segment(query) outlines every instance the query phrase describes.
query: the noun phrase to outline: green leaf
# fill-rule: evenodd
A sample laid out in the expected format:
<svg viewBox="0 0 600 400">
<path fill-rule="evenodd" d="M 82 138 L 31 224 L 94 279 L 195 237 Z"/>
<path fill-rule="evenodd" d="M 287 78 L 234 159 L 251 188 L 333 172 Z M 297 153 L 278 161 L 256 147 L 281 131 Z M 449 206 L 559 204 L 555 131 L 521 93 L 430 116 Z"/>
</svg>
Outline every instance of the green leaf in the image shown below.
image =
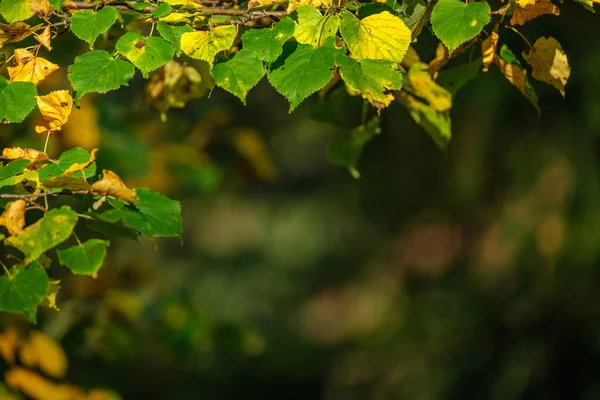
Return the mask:
<svg viewBox="0 0 600 400">
<path fill-rule="evenodd" d="M 440 0 L 433 8 L 431 19 L 432 28 L 435 34 L 444 44 L 448 49 L 450 54 L 459 46 L 477 36 L 490 21 L 490 16 L 491 8 L 487 2 L 472 2 L 466 4 L 459 0 Z"/>
<path fill-rule="evenodd" d="M 376 115 L 368 124 L 359 126 L 351 131 L 349 135 L 344 136 L 331 142 L 327 148 L 328 158 L 332 163 L 349 168 L 350 172 L 356 178 L 361 177 L 356 169 L 356 165 L 365 145 L 381 132 L 379 119 Z"/>
<path fill-rule="evenodd" d="M 21 173 L 30 165 L 30 161 L 26 159 L 20 159 L 12 162 L 4 166 L 0 166 L 0 180 L 3 180 Z"/>
<path fill-rule="evenodd" d="M 46 165 L 38 171 L 40 180 L 44 181 L 54 177 L 59 177 L 71 166 L 77 163 L 82 164 L 87 162 L 90 158 L 90 153 L 82 148 L 76 147 L 66 151 L 59 157 L 58 162 Z M 76 178 L 85 176 L 86 180 L 92 177 L 96 174 L 96 164 L 93 163 L 81 172 L 74 173 L 69 177 Z"/>
<path fill-rule="evenodd" d="M 575 0 L 575 2 L 576 2 L 584 7 L 590 11 L 594 13 L 595 13 L 594 6 L 594 1 L 590 0 Z"/>
<path fill-rule="evenodd" d="M 2 0 L 0 4 L 0 13 L 4 18 L 7 22 L 12 23 L 25 20 L 33 16 L 31 9 L 31 0 Z"/>
<path fill-rule="evenodd" d="M 171 11 L 171 6 L 167 3 L 162 3 L 151 12 L 154 18 L 160 18 L 168 15 Z"/>
<path fill-rule="evenodd" d="M 259 59 L 270 63 L 276 60 L 282 53 L 284 43 L 293 36 L 295 28 L 295 23 L 291 18 L 287 17 L 276 24 L 271 28 L 253 29 L 246 31 L 242 37 L 243 47 L 248 50 L 253 51 Z"/>
<path fill-rule="evenodd" d="M 157 25 L 157 29 L 161 36 L 175 47 L 178 57 L 181 53 L 180 39 L 183 34 L 187 32 L 193 32 L 193 28 L 187 24 L 170 25 L 160 20 Z"/>
<path fill-rule="evenodd" d="M 25 254 L 24 263 L 28 264 L 36 260 L 45 252 L 60 244 L 69 238 L 77 222 L 77 213 L 67 206 L 63 206 L 58 209 L 53 209 L 47 212 L 45 216 L 34 224 L 28 227 L 20 234 L 16 236 L 12 236 L 5 240 L 6 244 L 16 248 Z"/>
<path fill-rule="evenodd" d="M 161 194 L 147 189 L 137 189 L 136 193 L 138 197 L 138 202 L 134 206 L 125 206 L 121 201 L 111 203 L 118 208 L 106 211 L 98 215 L 99 218 L 107 222 L 114 223 L 121 223 L 152 238 L 157 237 L 166 237 L 181 236 L 182 230 L 181 207 L 178 201 L 172 200 Z"/>
<path fill-rule="evenodd" d="M 210 73 L 214 78 L 217 85 L 238 97 L 245 104 L 248 91 L 258 83 L 265 73 L 262 61 L 259 60 L 254 53 L 249 50 L 242 50 L 235 53 L 233 57 L 227 61 L 215 64 Z"/>
<path fill-rule="evenodd" d="M 399 99 L 408 110 L 411 116 L 430 136 L 434 141 L 442 150 L 446 150 L 451 138 L 451 123 L 449 111 L 443 112 L 436 111 L 433 107 L 403 92 Z"/>
<path fill-rule="evenodd" d="M 78 10 L 72 15 L 70 27 L 73 33 L 79 38 L 90 44 L 90 48 L 92 48 L 97 37 L 107 31 L 116 21 L 118 17 L 118 11 L 113 7 L 106 7 L 96 12 L 89 10 Z"/>
<path fill-rule="evenodd" d="M 14 186 L 20 183 L 25 180 L 35 181 L 39 180 L 37 171 L 27 171 L 27 172 L 4 179 L 0 181 L 0 188 L 7 186 Z"/>
<path fill-rule="evenodd" d="M 102 266 L 110 242 L 97 239 L 91 239 L 84 243 L 76 245 L 67 249 L 61 249 L 57 250 L 59 261 L 62 265 L 68 267 L 74 274 L 81 275 L 95 275 Z"/>
<path fill-rule="evenodd" d="M 4 276 L 0 277 L 0 310 L 6 312 L 24 314 L 29 321 L 35 323 L 37 307 L 45 297 L 49 290 L 50 286 L 47 274 L 44 268 L 39 263 L 35 262 L 30 264 L 26 267 L 21 264 L 17 265 L 11 269 L 9 276 Z"/>
<path fill-rule="evenodd" d="M 331 15 L 323 16 L 313 5 L 305 5 L 296 9 L 297 21 L 297 25 L 293 35 L 299 43 L 308 44 L 315 46 L 321 46 L 327 38 L 336 36 L 339 25 L 339 19 L 338 15 Z"/>
<path fill-rule="evenodd" d="M 32 111 L 36 104 L 35 96 L 38 94 L 34 83 L 30 82 L 11 82 L 4 86 L 0 95 L 0 121 L 6 119 L 6 121 L 11 123 L 16 122 L 22 122 Z"/>
<path fill-rule="evenodd" d="M 304 44 L 298 44 L 294 50 L 293 46 L 297 43 L 289 43 L 288 51 L 292 53 L 288 56 L 282 56 L 276 63 L 272 65 L 268 75 L 268 78 L 273 87 L 289 101 L 290 105 L 290 112 L 294 110 L 301 102 L 309 96 L 322 88 L 333 78 L 334 56 L 339 50 L 331 45 L 316 48 L 310 45 Z"/>
<path fill-rule="evenodd" d="M 341 14 L 342 18 L 340 28 L 340 32 L 351 53 L 358 59 L 382 59 L 391 61 L 399 64 L 402 60 L 407 51 L 411 41 L 411 32 L 402 20 L 386 11 L 366 17 L 362 20 L 358 20 L 354 15 L 344 10 Z"/>
<path fill-rule="evenodd" d="M 436 82 L 441 86 L 448 90 L 454 97 L 458 91 L 458 90 L 478 75 L 482 68 L 482 57 L 474 60 L 467 64 L 465 64 L 449 69 L 444 69 L 439 72 Z"/>
<path fill-rule="evenodd" d="M 349 89 L 352 91 L 360 93 L 362 97 L 378 108 L 388 106 L 394 97 L 385 92 L 391 90 L 400 90 L 402 86 L 402 74 L 395 67 L 395 63 L 385 60 L 372 60 L 364 59 L 359 62 L 343 54 L 338 54 L 335 59 L 336 63 L 339 67 L 340 74 Z"/>
<path fill-rule="evenodd" d="M 161 67 L 171 60 L 174 54 L 174 46 L 167 41 L 161 38 L 152 36 L 146 37 L 134 32 L 128 32 L 121 37 L 116 44 L 117 51 L 129 59 L 135 66 L 141 70 L 143 77 L 147 78 L 149 73 L 154 70 Z"/>
<path fill-rule="evenodd" d="M 112 58 L 109 53 L 103 50 L 98 50 L 86 53 L 75 58 L 74 64 L 69 67 L 69 79 L 79 99 L 85 94 L 91 92 L 105 93 L 128 85 L 129 81 L 133 78 L 135 71 L 134 66 L 130 63 L 124 60 L 117 58 Z"/>
</svg>

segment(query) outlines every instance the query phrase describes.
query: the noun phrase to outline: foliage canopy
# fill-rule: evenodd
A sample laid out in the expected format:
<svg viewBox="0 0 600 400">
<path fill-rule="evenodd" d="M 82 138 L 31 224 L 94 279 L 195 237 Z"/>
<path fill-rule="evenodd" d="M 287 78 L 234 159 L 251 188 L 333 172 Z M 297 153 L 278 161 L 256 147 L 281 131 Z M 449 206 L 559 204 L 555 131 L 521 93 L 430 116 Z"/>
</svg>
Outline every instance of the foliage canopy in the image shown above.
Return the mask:
<svg viewBox="0 0 600 400">
<path fill-rule="evenodd" d="M 87 93 L 105 93 L 129 85 L 138 69 L 150 89 L 167 83 L 174 85 L 181 81 L 186 90 L 174 91 L 169 103 L 160 109 L 161 113 L 220 87 L 245 103 L 248 92 L 264 78 L 286 99 L 291 113 L 315 92 L 325 99 L 332 87 L 343 84 L 351 95 L 363 97 L 366 106 L 362 125 L 330 145 L 328 153 L 332 162 L 347 167 L 357 177 L 356 162 L 364 145 L 379 132 L 379 115 L 394 101 L 399 101 L 442 149 L 446 148 L 451 138 L 450 113 L 457 90 L 480 72 L 496 68 L 538 109 L 536 94 L 528 75 L 557 89 L 563 97 L 570 73 L 569 61 L 559 42 L 553 37 L 539 37 L 531 44 L 517 29 L 543 15 L 559 15 L 559 8 L 548 0 L 510 0 L 493 10 L 486 1 L 434 0 L 391 0 L 374 2 L 317 0 L 254 0 L 240 3 L 216 0 L 115 1 L 33 0 L 1 0 L 0 13 L 7 23 L 0 25 L 0 44 L 19 43 L 4 65 L 8 76 L 0 76 L 0 119 L 5 123 L 21 123 L 37 107 L 44 121 L 34 131 L 47 135 L 58 134 L 74 108 Z M 0 237 L 4 245 L 22 253 L 9 261 L 0 280 L 0 310 L 22 314 L 35 322 L 37 307 L 55 296 L 48 273 L 51 253 L 74 274 L 95 275 L 101 267 L 112 237 L 178 237 L 182 234 L 181 204 L 149 189 L 129 189 L 115 172 L 96 168 L 96 152 L 74 147 L 53 160 L 43 151 L 9 147 L 2 152 L 4 165 L 0 166 Z M 68 68 L 70 90 L 41 91 L 38 85 L 60 68 L 53 61 L 53 46 L 60 47 L 60 35 L 69 31 L 89 45 L 89 51 L 79 54 Z M 411 45 L 429 30 L 439 41 L 434 59 L 426 63 Z M 516 34 L 522 37 L 528 49 L 518 56 L 501 41 L 504 36 Z M 119 31 L 109 48 L 96 49 L 97 39 Z M 85 226 L 95 236 L 82 242 L 73 231 L 77 225 Z M 598 0 L 577 0 L 591 11 Z M 37 44 L 27 46 L 19 44 L 33 36 Z M 155 90 L 146 90 L 151 101 L 159 95 Z M 367 118 L 369 104 L 377 115 Z"/>
</svg>

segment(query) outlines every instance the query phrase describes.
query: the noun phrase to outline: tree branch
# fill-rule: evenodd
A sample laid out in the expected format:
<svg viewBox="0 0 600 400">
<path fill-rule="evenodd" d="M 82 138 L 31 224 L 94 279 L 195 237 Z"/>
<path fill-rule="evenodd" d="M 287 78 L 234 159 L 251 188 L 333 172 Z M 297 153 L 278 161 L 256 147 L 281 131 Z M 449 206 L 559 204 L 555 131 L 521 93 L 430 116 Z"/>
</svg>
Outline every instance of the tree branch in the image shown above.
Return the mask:
<svg viewBox="0 0 600 400">
<path fill-rule="evenodd" d="M 252 20 L 265 17 L 282 18 L 289 15 L 289 13 L 282 11 L 269 11 L 265 10 L 249 12 L 244 10 L 228 8 L 224 6 L 220 7 L 206 7 L 195 10 L 195 13 L 207 16 L 214 15 L 235 16 L 247 18 L 248 20 Z M 115 8 L 121 11 L 129 11 L 134 9 L 129 2 L 120 2 L 116 3 L 112 3 L 107 5 Z M 99 7 L 96 5 L 82 1 L 73 1 L 73 4 L 79 9 L 95 9 Z M 157 6 L 148 6 L 141 10 L 136 10 L 141 13 L 151 13 Z M 214 4 L 219 0 L 212 0 L 206 1 L 196 0 L 197 3 L 202 4 Z"/>
<path fill-rule="evenodd" d="M 34 193 L 26 194 L 0 194 L 0 198 L 19 199 L 26 200 L 32 198 L 36 198 L 48 196 L 54 196 L 62 194 L 64 195 L 83 194 L 91 194 L 87 191 L 82 190 L 78 191 L 73 191 L 65 192 L 61 191 L 47 192 Z"/>
</svg>

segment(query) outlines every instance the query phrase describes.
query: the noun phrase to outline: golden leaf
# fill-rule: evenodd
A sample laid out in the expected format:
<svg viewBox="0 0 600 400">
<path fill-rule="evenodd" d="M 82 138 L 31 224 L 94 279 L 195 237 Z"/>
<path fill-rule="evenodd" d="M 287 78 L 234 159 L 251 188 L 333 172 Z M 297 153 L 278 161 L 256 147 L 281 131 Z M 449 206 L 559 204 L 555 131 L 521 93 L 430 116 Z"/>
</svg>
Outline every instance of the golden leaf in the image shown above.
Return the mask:
<svg viewBox="0 0 600 400">
<path fill-rule="evenodd" d="M 486 72 L 488 71 L 490 65 L 493 63 L 495 55 L 496 55 L 499 38 L 498 31 L 498 26 L 497 24 L 489 37 L 482 42 L 483 67 L 483 71 Z"/>
<path fill-rule="evenodd" d="M 33 163 L 39 161 L 47 160 L 48 158 L 47 154 L 34 149 L 23 149 L 19 147 L 12 148 L 4 148 L 2 155 L 7 158 L 11 160 L 23 158 L 29 160 Z"/>
<path fill-rule="evenodd" d="M 32 331 L 27 340 L 22 346 L 19 355 L 21 362 L 25 365 L 31 368 L 38 367 L 41 371 L 50 376 L 57 378 L 63 378 L 66 373 L 68 365 L 68 361 L 63 349 L 56 341 L 41 331 Z"/>
<path fill-rule="evenodd" d="M 0 225 L 6 227 L 10 235 L 17 235 L 21 233 L 25 225 L 25 218 L 26 202 L 20 199 L 15 201 L 8 203 L 5 210 L 1 216 L 0 214 Z"/>
<path fill-rule="evenodd" d="M 40 18 L 45 19 L 54 11 L 54 7 L 46 0 L 31 0 L 31 10 L 33 14 Z"/>
<path fill-rule="evenodd" d="M 50 25 L 47 25 L 41 35 L 36 35 L 33 37 L 49 51 L 52 51 L 51 42 L 51 29 Z"/>
<path fill-rule="evenodd" d="M 73 101 L 69 91 L 65 90 L 59 90 L 44 96 L 37 96 L 36 98 L 37 104 L 43 118 L 48 123 L 44 125 L 39 125 L 35 127 L 37 133 L 55 132 L 56 131 L 61 130 L 61 128 L 67 121 L 72 109 Z"/>
<path fill-rule="evenodd" d="M 5 43 L 9 43 L 18 42 L 32 35 L 35 30 L 41 26 L 41 25 L 32 28 L 31 26 L 23 22 L 17 22 L 12 24 L 0 24 L 0 48 Z"/>
<path fill-rule="evenodd" d="M 522 25 L 531 20 L 545 14 L 559 15 L 560 13 L 558 7 L 552 4 L 550 0 L 522 0 L 517 2 L 518 6 L 515 10 L 509 24 L 516 25 Z"/>
<path fill-rule="evenodd" d="M 216 54 L 231 48 L 237 35 L 238 29 L 236 25 L 216 26 L 208 31 L 201 31 L 187 32 L 182 35 L 180 40 L 181 48 L 184 53 L 192 58 L 206 61 L 212 67 Z"/>
<path fill-rule="evenodd" d="M 103 179 L 94 183 L 91 188 L 91 192 L 110 196 L 133 203 L 137 201 L 137 196 L 134 190 L 127 188 L 118 175 L 109 170 L 103 170 Z"/>
<path fill-rule="evenodd" d="M 62 176 L 70 175 L 72 174 L 83 170 L 93 163 L 95 160 L 95 156 L 98 150 L 99 149 L 93 149 L 91 152 L 90 157 L 88 161 L 84 163 L 75 163 L 73 164 L 63 172 Z"/>
<path fill-rule="evenodd" d="M 551 37 L 546 38 L 540 37 L 529 51 L 523 52 L 523 57 L 532 67 L 533 72 L 532 75 L 535 79 L 542 81 L 551 85 L 558 89 L 562 96 L 565 97 L 565 86 L 570 76 L 571 71 L 567 57 L 560 44 L 557 40 Z"/>
<path fill-rule="evenodd" d="M 527 79 L 526 72 L 520 65 L 510 63 L 505 61 L 497 55 L 494 59 L 494 64 L 497 65 L 500 70 L 508 81 L 512 84 L 528 99 L 535 103 L 537 102 L 537 98 Z"/>
<path fill-rule="evenodd" d="M 14 390 L 19 390 L 29 397 L 36 400 L 71 400 L 84 398 L 84 393 L 75 387 L 69 385 L 53 383 L 35 372 L 26 369 L 22 367 L 14 367 L 5 373 L 5 382 L 7 386 Z"/>
<path fill-rule="evenodd" d="M 14 328 L 10 327 L 0 334 L 0 356 L 9 364 L 14 364 L 16 351 L 19 345 L 19 336 L 17 332 Z"/>
<path fill-rule="evenodd" d="M 297 8 L 302 6 L 305 5 L 309 4 L 315 7 L 316 8 L 318 8 L 322 6 L 328 6 L 332 4 L 332 0 L 290 0 L 288 4 L 287 11 L 288 13 L 291 12 Z M 272 2 L 266 1 L 265 4 L 269 4 L 274 2 L 273 1 Z"/>
<path fill-rule="evenodd" d="M 32 82 L 36 85 L 48 76 L 59 69 L 58 65 L 54 64 L 43 58 L 34 56 L 32 53 L 24 49 L 15 49 L 14 54 L 16 65 L 8 68 L 10 78 L 10 82 L 21 81 L 28 82 Z"/>
<path fill-rule="evenodd" d="M 164 0 L 164 2 L 172 6 L 184 6 L 196 9 L 199 9 L 203 7 L 201 4 L 193 0 Z"/>
<path fill-rule="evenodd" d="M 434 59 L 429 63 L 428 68 L 429 73 L 435 76 L 438 71 L 449 62 L 450 56 L 449 52 L 446 46 L 443 45 L 443 43 L 439 43 L 436 49 L 436 54 Z M 402 62 L 405 63 L 406 55 Z M 411 66 L 415 64 L 413 63 Z"/>
</svg>

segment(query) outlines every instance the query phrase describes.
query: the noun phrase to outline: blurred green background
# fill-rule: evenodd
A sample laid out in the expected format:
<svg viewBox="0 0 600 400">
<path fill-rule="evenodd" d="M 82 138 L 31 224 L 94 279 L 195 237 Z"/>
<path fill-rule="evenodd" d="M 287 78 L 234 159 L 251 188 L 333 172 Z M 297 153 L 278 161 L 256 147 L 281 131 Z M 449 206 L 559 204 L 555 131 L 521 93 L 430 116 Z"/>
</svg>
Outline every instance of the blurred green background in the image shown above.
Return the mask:
<svg viewBox="0 0 600 400">
<path fill-rule="evenodd" d="M 553 36 L 561 42 L 573 69 L 564 100 L 554 89 L 534 81 L 540 99 L 541 117 L 496 68 L 481 74 L 458 93 L 453 110 L 453 139 L 445 155 L 396 102 L 382 113 L 382 133 L 367 145 L 359 162 L 360 180 L 327 161 L 326 144 L 360 124 L 362 102 L 336 87 L 324 98 L 311 97 L 293 114 L 265 80 L 250 93 L 247 106 L 217 88 L 210 97 L 191 101 L 185 109 L 168 111 L 166 124 L 144 98 L 144 83 L 138 75 L 132 87 L 85 100 L 64 133 L 51 140 L 50 155 L 75 145 L 100 148 L 99 167 L 115 170 L 133 186 L 149 186 L 183 202 L 184 239 L 152 242 L 113 241 L 106 262 L 97 279 L 68 276 L 57 266 L 55 273 L 66 275 L 58 300 L 61 311 L 42 311 L 37 327 L 58 338 L 70 357 L 69 381 L 85 387 L 110 387 L 127 399 L 325 399 L 329 400 L 390 399 L 600 399 L 600 33 L 598 16 L 569 1 L 561 7 L 561 17 L 541 16 L 522 30 L 532 43 L 538 36 Z M 30 126 L 0 126 L 0 144 L 40 148 L 43 138 L 35 137 Z M 65 68 L 84 49 L 67 33 L 56 42 L 52 60 Z M 415 46 L 424 60 L 433 59 L 436 40 L 426 32 Z M 519 54 L 524 44 L 517 35 L 501 30 L 501 40 Z M 69 87 L 63 71 L 48 85 Z M 0 320 L 4 325 L 22 322 L 4 314 Z"/>
</svg>

